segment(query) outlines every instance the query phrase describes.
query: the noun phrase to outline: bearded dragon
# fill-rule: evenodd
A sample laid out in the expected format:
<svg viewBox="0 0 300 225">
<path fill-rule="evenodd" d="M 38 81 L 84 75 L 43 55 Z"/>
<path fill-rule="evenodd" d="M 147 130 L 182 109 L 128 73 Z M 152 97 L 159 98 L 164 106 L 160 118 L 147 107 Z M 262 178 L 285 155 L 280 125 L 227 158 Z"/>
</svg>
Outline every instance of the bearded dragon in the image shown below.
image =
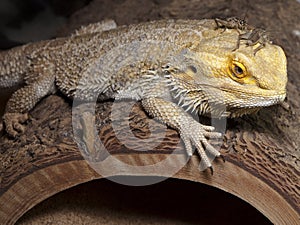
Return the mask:
<svg viewBox="0 0 300 225">
<path fill-rule="evenodd" d="M 286 58 L 282 48 L 267 41 L 259 51 L 255 52 L 260 44 L 247 45 L 246 40 L 240 40 L 239 48 L 235 49 L 239 36 L 247 31 L 238 28 L 226 29 L 217 29 L 215 20 L 211 19 L 202 20 L 164 20 L 117 27 L 113 20 L 89 25 L 78 30 L 68 37 L 26 44 L 9 50 L 0 52 L 0 89 L 9 88 L 22 84 L 23 86 L 12 95 L 7 104 L 3 120 L 5 129 L 10 136 L 16 137 L 25 130 L 23 124 L 27 119 L 29 111 L 45 96 L 59 91 L 69 98 L 74 98 L 86 101 L 95 101 L 101 99 L 121 99 L 128 98 L 140 101 L 145 111 L 151 116 L 178 131 L 185 145 L 187 154 L 193 155 L 193 145 L 197 150 L 206 167 L 213 167 L 207 155 L 220 156 L 220 152 L 208 142 L 209 138 L 220 137 L 220 133 L 216 132 L 214 127 L 201 124 L 192 117 L 190 111 L 194 110 L 200 115 L 207 115 L 221 117 L 235 117 L 254 112 L 262 108 L 282 102 L 285 98 L 287 78 Z"/>
</svg>

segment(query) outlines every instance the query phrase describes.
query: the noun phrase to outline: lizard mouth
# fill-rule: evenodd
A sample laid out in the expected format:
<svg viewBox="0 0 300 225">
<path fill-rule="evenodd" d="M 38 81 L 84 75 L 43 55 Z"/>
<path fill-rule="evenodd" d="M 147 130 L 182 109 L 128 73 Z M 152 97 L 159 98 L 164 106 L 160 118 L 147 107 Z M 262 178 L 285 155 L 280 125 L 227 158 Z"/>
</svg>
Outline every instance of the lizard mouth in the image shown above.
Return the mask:
<svg viewBox="0 0 300 225">
<path fill-rule="evenodd" d="M 237 117 L 241 116 L 245 114 L 249 114 L 254 113 L 258 111 L 262 108 L 272 106 L 284 101 L 286 94 L 284 90 L 281 94 L 275 93 L 277 94 L 270 94 L 267 96 L 254 95 L 250 97 L 241 99 L 236 99 L 232 101 L 228 101 L 226 104 L 226 110 L 223 114 L 222 116 L 229 117 Z"/>
<path fill-rule="evenodd" d="M 231 89 L 226 89 L 228 90 L 223 89 L 228 97 L 227 98 L 231 99 L 232 102 L 231 105 L 229 100 L 229 105 L 237 106 L 239 105 L 243 107 L 265 107 L 273 105 L 281 102 L 285 100 L 286 95 L 286 91 L 284 90 L 280 91 L 261 89 L 257 89 L 253 90 L 249 89 L 244 90 L 238 89 L 235 90 Z"/>
<path fill-rule="evenodd" d="M 239 87 L 224 87 L 209 85 L 204 85 L 208 88 L 204 91 L 209 97 L 209 99 L 214 99 L 216 103 L 220 104 L 225 103 L 226 107 L 235 108 L 248 108 L 261 107 L 265 107 L 277 104 L 284 101 L 286 94 L 286 90 L 272 90 L 264 89 L 256 87 L 245 87 L 247 86 Z"/>
</svg>

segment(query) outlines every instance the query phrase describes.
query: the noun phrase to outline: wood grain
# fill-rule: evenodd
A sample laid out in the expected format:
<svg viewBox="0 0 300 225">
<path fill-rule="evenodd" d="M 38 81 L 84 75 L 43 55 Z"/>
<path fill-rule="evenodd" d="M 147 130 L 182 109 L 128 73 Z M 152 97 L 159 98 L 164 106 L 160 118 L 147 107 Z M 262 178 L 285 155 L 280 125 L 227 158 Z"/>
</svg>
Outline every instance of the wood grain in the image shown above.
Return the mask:
<svg viewBox="0 0 300 225">
<path fill-rule="evenodd" d="M 176 131 L 170 129 L 164 130 L 161 124 L 151 120 L 152 131 L 150 135 L 150 120 L 141 108 L 139 103 L 134 104 L 131 112 L 127 117 L 123 110 L 124 102 L 114 103 L 114 118 L 119 118 L 118 125 L 113 127 L 110 118 L 112 102 L 107 102 L 97 105 L 95 122 L 97 130 L 96 134 L 99 138 L 109 153 L 104 160 L 102 158 L 93 163 L 99 164 L 107 162 L 112 158 L 124 162 L 112 171 L 109 163 L 103 168 L 109 168 L 107 174 L 103 169 L 101 174 L 94 171 L 81 154 L 76 143 L 73 139 L 73 128 L 79 134 L 88 133 L 86 143 L 90 143 L 89 137 L 93 137 L 92 129 L 84 113 L 80 114 L 84 117 L 79 124 L 72 126 L 70 104 L 58 96 L 49 96 L 39 104 L 31 113 L 31 118 L 28 122 L 26 132 L 14 141 L 4 136 L 0 139 L 1 159 L 1 165 L 0 202 L 6 202 L 0 206 L 0 224 L 12 224 L 27 211 L 43 200 L 61 191 L 82 183 L 107 176 L 119 175 L 168 177 L 170 169 L 175 168 L 176 173 L 172 174 L 174 178 L 190 180 L 207 184 L 221 189 L 239 197 L 254 206 L 275 224 L 297 224 L 299 220 L 299 167 L 297 163 L 300 157 L 293 153 L 293 148 L 285 138 L 276 138 L 276 134 L 268 132 L 266 128 L 268 121 L 263 119 L 266 112 L 242 119 L 228 121 L 228 126 L 221 149 L 227 160 L 225 164 L 221 159 L 214 160 L 214 176 L 209 171 L 199 172 L 199 155 L 194 155 L 184 167 L 177 167 L 181 160 L 185 158 L 184 149 Z M 163 161 L 173 156 L 169 161 L 160 167 L 154 165 L 151 170 L 128 170 L 127 164 L 135 167 L 153 165 Z M 98 146 L 88 144 L 85 149 L 97 157 Z M 93 111 L 90 104 L 85 104 L 81 110 L 88 113 Z M 141 152 L 149 143 L 149 139 L 155 147 L 151 150 Z M 127 138 L 125 143 L 115 138 L 124 134 Z M 128 135 L 128 119 L 130 128 L 134 136 Z"/>
</svg>

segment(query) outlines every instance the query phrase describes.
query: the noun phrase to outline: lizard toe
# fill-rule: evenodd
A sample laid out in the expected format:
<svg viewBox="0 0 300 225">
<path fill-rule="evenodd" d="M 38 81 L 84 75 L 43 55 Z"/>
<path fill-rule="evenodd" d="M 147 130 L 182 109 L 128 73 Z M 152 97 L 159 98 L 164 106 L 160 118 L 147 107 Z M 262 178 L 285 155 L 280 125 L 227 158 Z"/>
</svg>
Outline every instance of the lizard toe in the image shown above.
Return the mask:
<svg viewBox="0 0 300 225">
<path fill-rule="evenodd" d="M 209 143 L 208 142 L 207 140 L 206 140 L 202 142 L 205 147 L 205 150 L 209 152 L 213 157 L 219 157 L 221 155 L 219 151 Z"/>
<path fill-rule="evenodd" d="M 209 126 L 200 124 L 198 125 L 202 125 L 201 126 L 204 131 L 210 132 L 215 130 L 215 127 L 211 126 Z"/>
<path fill-rule="evenodd" d="M 188 157 L 191 157 L 193 154 L 193 150 L 191 142 L 187 137 L 182 137 L 182 139 L 185 145 L 186 149 L 186 150 Z"/>
<path fill-rule="evenodd" d="M 7 113 L 3 116 L 3 120 L 6 128 L 6 131 L 10 136 L 15 137 L 19 134 L 24 132 L 25 131 L 25 127 L 20 123 L 24 123 L 28 118 L 28 114 L 18 113 Z"/>
<path fill-rule="evenodd" d="M 218 132 L 209 132 L 205 131 L 204 133 L 203 131 L 203 135 L 207 138 L 221 138 L 222 137 L 222 133 Z"/>
<path fill-rule="evenodd" d="M 19 133 L 24 133 L 25 129 L 25 127 L 18 122 L 20 121 L 15 121 L 13 124 L 13 126 L 14 130 L 18 132 Z"/>
</svg>

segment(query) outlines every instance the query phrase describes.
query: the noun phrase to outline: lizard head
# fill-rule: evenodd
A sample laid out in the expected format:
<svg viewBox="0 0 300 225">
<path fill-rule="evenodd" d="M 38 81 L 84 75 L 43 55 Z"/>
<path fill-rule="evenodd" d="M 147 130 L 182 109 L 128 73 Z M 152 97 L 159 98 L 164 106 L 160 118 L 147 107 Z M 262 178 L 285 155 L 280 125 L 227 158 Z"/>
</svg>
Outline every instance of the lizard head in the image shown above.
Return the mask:
<svg viewBox="0 0 300 225">
<path fill-rule="evenodd" d="M 253 46 L 247 46 L 242 43 L 239 48 L 234 51 L 238 38 L 236 30 L 226 30 L 225 32 L 210 38 L 206 39 L 195 48 L 189 51 L 193 52 L 187 58 L 187 63 L 192 65 L 193 69 L 185 69 L 184 82 L 189 83 L 189 88 L 197 91 L 189 92 L 189 99 L 195 99 L 198 94 L 203 100 L 203 95 L 207 101 L 202 104 L 222 105 L 227 109 L 220 114 L 232 117 L 251 112 L 256 111 L 261 108 L 279 103 L 285 100 L 287 79 L 286 57 L 281 47 L 270 43 L 264 43 L 264 47 L 255 53 L 255 49 L 259 47 L 259 43 Z M 206 106 L 201 108 L 210 108 Z M 186 67 L 191 68 L 191 66 Z"/>
</svg>

